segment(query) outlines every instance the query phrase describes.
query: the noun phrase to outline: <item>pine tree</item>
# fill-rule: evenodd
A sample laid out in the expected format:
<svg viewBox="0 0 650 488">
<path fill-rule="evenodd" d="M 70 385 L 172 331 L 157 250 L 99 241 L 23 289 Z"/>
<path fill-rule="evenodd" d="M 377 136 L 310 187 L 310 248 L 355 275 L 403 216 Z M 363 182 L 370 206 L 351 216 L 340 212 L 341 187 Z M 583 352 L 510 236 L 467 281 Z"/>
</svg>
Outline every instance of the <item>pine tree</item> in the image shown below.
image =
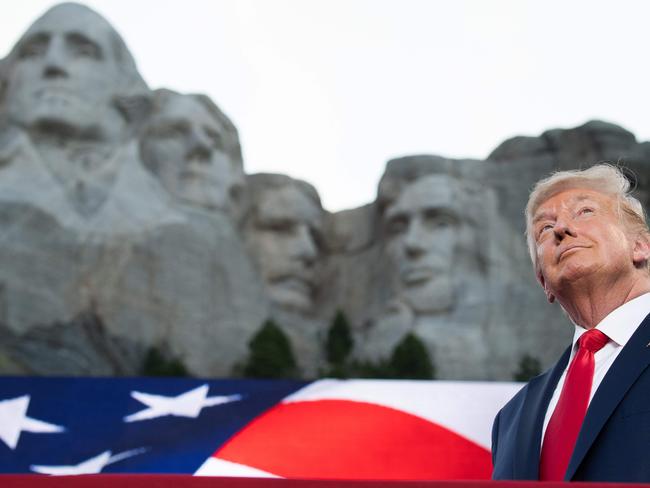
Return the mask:
<svg viewBox="0 0 650 488">
<path fill-rule="evenodd" d="M 297 374 L 296 363 L 290 342 L 285 334 L 270 318 L 262 326 L 249 343 L 249 357 L 247 362 L 244 367 L 244 376 L 258 378 L 280 378 L 295 377 Z"/>
<path fill-rule="evenodd" d="M 515 381 L 519 381 L 524 382 L 528 381 L 532 378 L 540 374 L 542 369 L 540 361 L 536 358 L 528 354 L 524 354 L 518 364 L 518 370 L 514 373 L 513 378 Z"/>
<path fill-rule="evenodd" d="M 168 359 L 157 347 L 149 347 L 141 368 L 140 374 L 144 376 L 164 376 L 185 377 L 190 375 L 182 361 L 176 358 Z"/>
<path fill-rule="evenodd" d="M 420 339 L 411 333 L 408 333 L 394 349 L 389 362 L 389 368 L 392 377 L 400 379 L 432 379 L 435 375 L 435 371 L 426 348 Z"/>
<path fill-rule="evenodd" d="M 332 366 L 339 366 L 343 365 L 351 352 L 354 344 L 349 324 L 345 314 L 340 310 L 338 310 L 329 329 L 327 339 L 326 347 L 327 359 Z"/>
</svg>

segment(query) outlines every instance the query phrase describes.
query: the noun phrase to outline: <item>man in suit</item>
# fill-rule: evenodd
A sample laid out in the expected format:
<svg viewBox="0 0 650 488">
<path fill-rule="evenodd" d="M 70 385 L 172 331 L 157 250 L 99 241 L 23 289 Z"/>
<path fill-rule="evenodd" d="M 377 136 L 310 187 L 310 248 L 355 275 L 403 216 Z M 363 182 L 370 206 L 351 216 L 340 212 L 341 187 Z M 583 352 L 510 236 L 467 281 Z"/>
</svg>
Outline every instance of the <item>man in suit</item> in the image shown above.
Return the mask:
<svg viewBox="0 0 650 488">
<path fill-rule="evenodd" d="M 553 368 L 530 381 L 497 415 L 493 429 L 493 479 L 521 479 L 638 482 L 650 482 L 650 304 L 650 234 L 641 204 L 630 193 L 630 184 L 620 170 L 608 165 L 598 165 L 583 171 L 559 172 L 539 182 L 532 191 L 526 210 L 527 240 L 536 275 L 549 301 L 558 301 L 575 325 L 574 341 Z"/>
</svg>

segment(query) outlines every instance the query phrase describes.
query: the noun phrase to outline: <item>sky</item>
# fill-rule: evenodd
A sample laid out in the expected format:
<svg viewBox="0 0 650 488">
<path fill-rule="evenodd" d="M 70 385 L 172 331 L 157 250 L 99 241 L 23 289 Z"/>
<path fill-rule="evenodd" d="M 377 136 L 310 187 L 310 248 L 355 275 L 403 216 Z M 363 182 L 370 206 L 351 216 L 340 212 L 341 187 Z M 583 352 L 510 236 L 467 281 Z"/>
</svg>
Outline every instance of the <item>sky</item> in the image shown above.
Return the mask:
<svg viewBox="0 0 650 488">
<path fill-rule="evenodd" d="M 650 74 L 650 34 L 647 28 L 650 6 L 646 1 L 516 0 L 95 0 L 83 2 L 103 15 L 123 36 L 149 86 L 210 95 L 239 129 L 246 173 L 277 172 L 308 181 L 317 188 L 325 208 L 333 212 L 373 202 L 379 180 L 389 159 L 410 154 L 433 154 L 456 158 L 484 158 L 505 139 L 518 135 L 538 135 L 549 128 L 574 127 L 594 118 L 618 124 L 634 133 L 639 141 L 650 140 L 649 106 Z M 54 2 L 46 0 L 0 0 L 0 57 L 4 57 L 27 27 Z"/>
</svg>

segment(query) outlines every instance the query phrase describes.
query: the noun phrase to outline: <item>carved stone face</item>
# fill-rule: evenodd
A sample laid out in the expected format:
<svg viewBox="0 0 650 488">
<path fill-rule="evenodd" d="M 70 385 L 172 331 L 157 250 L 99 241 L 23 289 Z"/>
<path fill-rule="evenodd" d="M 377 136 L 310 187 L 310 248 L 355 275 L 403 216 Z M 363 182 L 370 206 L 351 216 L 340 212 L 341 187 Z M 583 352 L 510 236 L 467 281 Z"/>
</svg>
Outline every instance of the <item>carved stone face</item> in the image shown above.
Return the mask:
<svg viewBox="0 0 650 488">
<path fill-rule="evenodd" d="M 313 305 L 316 282 L 316 263 L 319 256 L 319 245 L 322 211 L 316 203 L 294 186 L 288 185 L 280 188 L 267 190 L 259 196 L 254 215 L 247 226 L 246 233 L 248 247 L 266 283 L 271 300 L 283 308 L 306 311 Z"/>
<path fill-rule="evenodd" d="M 11 120 L 29 128 L 39 124 L 51 124 L 68 126 L 72 131 L 99 131 L 120 130 L 122 124 L 116 111 L 109 115 L 109 108 L 116 90 L 120 83 L 120 72 L 113 50 L 112 42 L 116 33 L 108 23 L 94 12 L 82 6 L 73 4 L 62 4 L 48 11 L 29 28 L 12 52 L 12 62 L 7 70 L 6 109 Z M 106 129 L 107 124 L 120 125 Z"/>
<path fill-rule="evenodd" d="M 456 298 L 453 270 L 457 263 L 457 251 L 460 241 L 461 216 L 457 195 L 457 184 L 453 179 L 445 175 L 429 175 L 418 180 L 404 189 L 397 200 L 385 210 L 384 223 L 387 236 L 386 249 L 397 274 L 401 297 L 410 305 L 415 312 L 420 314 L 445 312 L 454 307 Z"/>
<path fill-rule="evenodd" d="M 220 123 L 196 98 L 186 95 L 173 94 L 168 98 L 160 111 L 153 116 L 143 137 L 141 145 L 141 154 L 146 167 L 158 177 L 164 187 L 175 197 L 188 203 L 209 208 L 227 209 L 232 191 L 239 186 L 242 177 L 239 171 L 235 170 L 231 158 L 224 148 L 224 137 L 227 137 Z"/>
</svg>

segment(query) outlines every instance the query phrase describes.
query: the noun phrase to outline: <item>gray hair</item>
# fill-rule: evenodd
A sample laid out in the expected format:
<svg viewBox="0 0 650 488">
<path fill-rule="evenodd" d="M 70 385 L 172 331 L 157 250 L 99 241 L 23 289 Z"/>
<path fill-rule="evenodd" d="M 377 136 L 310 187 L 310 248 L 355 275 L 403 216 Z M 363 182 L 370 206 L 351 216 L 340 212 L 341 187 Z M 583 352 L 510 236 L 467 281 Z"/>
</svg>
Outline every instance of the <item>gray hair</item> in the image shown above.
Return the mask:
<svg viewBox="0 0 650 488">
<path fill-rule="evenodd" d="M 547 200 L 557 194 L 567 190 L 583 188 L 599 192 L 617 199 L 619 216 L 628 231 L 641 235 L 644 234 L 649 235 L 650 231 L 647 224 L 644 210 L 640 201 L 631 195 L 632 191 L 630 183 L 620 168 L 607 164 L 598 164 L 584 170 L 571 170 L 555 172 L 548 177 L 537 182 L 532 191 L 525 209 L 526 227 L 526 236 L 529 253 L 536 272 L 538 271 L 538 267 L 535 238 L 532 225 L 535 212 Z M 650 271 L 650 260 L 647 265 Z"/>
</svg>

